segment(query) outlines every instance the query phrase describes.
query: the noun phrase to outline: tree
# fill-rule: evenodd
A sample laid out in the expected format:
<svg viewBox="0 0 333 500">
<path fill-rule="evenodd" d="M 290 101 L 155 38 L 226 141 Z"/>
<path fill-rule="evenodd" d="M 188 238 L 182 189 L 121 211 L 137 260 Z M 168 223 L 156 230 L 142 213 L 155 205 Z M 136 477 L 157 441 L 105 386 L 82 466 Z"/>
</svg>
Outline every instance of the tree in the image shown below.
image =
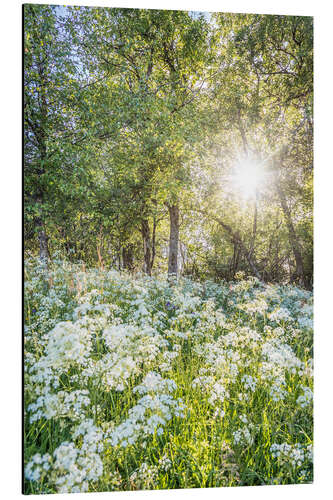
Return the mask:
<svg viewBox="0 0 333 500">
<path fill-rule="evenodd" d="M 310 18 L 226 14 L 206 15 L 190 12 L 131 9 L 103 9 L 75 7 L 25 6 L 25 212 L 26 248 L 35 251 L 38 242 L 40 257 L 46 262 L 49 253 L 60 250 L 73 259 L 81 259 L 88 263 L 143 271 L 148 275 L 157 270 L 176 276 L 180 273 L 195 273 L 199 278 L 233 279 L 238 270 L 271 281 L 291 280 L 310 286 L 312 278 L 312 30 Z M 269 181 L 259 185 L 248 199 L 232 179 L 238 164 L 248 166 L 259 165 Z"/>
<path fill-rule="evenodd" d="M 234 61 L 229 67 L 229 75 L 233 75 L 231 85 L 226 93 L 221 92 L 221 83 L 218 88 L 223 101 L 229 100 L 227 111 L 231 126 L 239 132 L 244 156 L 251 155 L 268 163 L 273 171 L 276 193 L 283 212 L 296 265 L 295 278 L 304 285 L 307 281 L 304 271 L 301 246 L 287 201 L 284 177 L 290 186 L 293 178 L 295 183 L 300 171 L 306 176 L 312 161 L 312 37 L 312 19 L 289 16 L 276 16 L 217 14 L 216 19 L 227 42 L 227 53 Z M 251 249 L 254 253 L 254 238 L 257 231 L 257 203 L 255 203 Z M 238 79 L 245 73 L 244 83 Z M 278 136 L 281 143 L 276 146 Z M 297 154 L 293 154 L 296 146 Z"/>
<path fill-rule="evenodd" d="M 169 213 L 173 215 L 178 211 L 177 193 L 189 158 L 188 143 L 193 144 L 200 134 L 194 130 L 192 117 L 198 110 L 193 103 L 201 94 L 204 78 L 209 72 L 204 63 L 210 62 L 208 25 L 203 16 L 194 16 L 189 13 L 176 11 L 157 11 L 114 9 L 73 9 L 68 23 L 72 26 L 79 26 L 76 37 L 78 52 L 83 52 L 86 67 L 97 76 L 95 112 L 100 124 L 99 138 L 112 142 L 112 156 L 110 163 L 117 164 L 116 168 L 126 168 L 127 182 L 122 186 L 136 204 L 137 218 L 143 239 L 145 271 L 150 275 L 152 245 L 149 218 L 154 217 L 157 201 L 164 202 L 171 207 Z M 173 244 L 170 243 L 170 269 L 177 273 L 177 259 L 173 253 L 178 252 L 177 217 L 170 216 L 171 231 Z M 172 182 L 172 186 L 164 181 L 171 176 L 180 182 Z M 116 99 L 117 103 L 116 109 L 112 101 Z"/>
<path fill-rule="evenodd" d="M 70 54 L 70 45 L 58 23 L 54 6 L 24 5 L 24 26 L 25 34 L 24 57 L 24 130 L 25 218 L 25 224 L 27 239 L 37 232 L 39 244 L 39 256 L 45 263 L 49 257 L 48 240 L 48 227 L 55 214 L 55 201 L 62 200 L 62 193 L 69 190 L 68 182 L 72 177 L 73 169 L 71 164 L 76 155 L 73 141 L 76 117 L 72 107 L 77 100 L 78 84 L 74 77 L 76 69 Z"/>
</svg>

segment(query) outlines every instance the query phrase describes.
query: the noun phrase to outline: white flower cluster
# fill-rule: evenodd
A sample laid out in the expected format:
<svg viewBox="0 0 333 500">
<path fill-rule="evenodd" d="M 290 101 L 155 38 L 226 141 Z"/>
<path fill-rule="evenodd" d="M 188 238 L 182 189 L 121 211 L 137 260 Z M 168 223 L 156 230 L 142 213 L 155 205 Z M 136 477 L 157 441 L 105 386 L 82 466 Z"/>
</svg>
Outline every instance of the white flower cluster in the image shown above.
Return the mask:
<svg viewBox="0 0 333 500">
<path fill-rule="evenodd" d="M 94 424 L 92 419 L 87 419 L 82 421 L 78 427 L 74 430 L 73 437 L 75 439 L 82 435 L 83 439 L 83 442 L 81 447 L 81 451 L 99 452 L 97 453 L 103 452 L 103 444 L 104 434 L 102 430 L 96 426 Z"/>
<path fill-rule="evenodd" d="M 172 463 L 170 459 L 169 459 L 167 455 L 163 455 L 159 460 L 159 465 L 160 469 L 164 472 L 166 472 L 171 469 Z"/>
<path fill-rule="evenodd" d="M 60 391 L 57 393 L 46 392 L 45 394 L 38 397 L 35 403 L 30 404 L 27 411 L 31 412 L 30 422 L 36 421 L 43 417 L 48 420 L 54 417 L 69 417 L 73 419 L 77 419 L 81 418 L 83 408 L 88 407 L 91 402 L 87 390 L 77 390 L 72 392 Z"/>
<path fill-rule="evenodd" d="M 245 414 L 241 414 L 239 417 L 240 420 L 245 424 L 249 423 L 248 422 L 248 419 L 246 415 Z"/>
<path fill-rule="evenodd" d="M 262 345 L 262 353 L 263 359 L 268 361 L 270 367 L 273 373 L 280 373 L 284 370 L 287 370 L 294 374 L 298 371 L 304 369 L 304 363 L 300 361 L 294 353 L 292 349 L 289 345 L 282 343 L 278 339 L 273 339 L 266 342 Z"/>
<path fill-rule="evenodd" d="M 82 328 L 79 322 L 74 323 L 67 321 L 69 322 L 59 322 L 56 326 L 48 335 L 48 342 L 46 348 L 46 354 L 47 364 L 54 369 L 61 370 L 68 367 L 74 363 L 81 365 L 85 365 L 90 355 L 91 349 L 91 337 L 89 332 L 86 328 Z"/>
<path fill-rule="evenodd" d="M 121 323 L 111 325 L 103 330 L 102 337 L 106 353 L 99 356 L 97 360 L 90 358 L 86 368 L 82 372 L 83 376 L 89 377 L 100 380 L 108 391 L 113 388 L 119 391 L 124 391 L 129 377 L 140 374 L 140 365 L 150 366 L 163 351 L 168 344 L 166 340 L 152 328 L 148 326 L 139 328 L 137 325 Z"/>
<path fill-rule="evenodd" d="M 224 399 L 227 397 L 229 397 L 229 393 L 226 389 L 221 383 L 217 382 L 215 382 L 211 388 L 210 392 L 210 396 L 208 400 L 210 404 L 214 405 L 214 404 L 218 403 L 219 404 L 223 403 Z"/>
<path fill-rule="evenodd" d="M 271 313 L 268 316 L 271 321 L 279 322 L 282 321 L 288 322 L 289 321 L 293 321 L 293 319 L 290 314 L 289 310 L 286 308 L 282 307 L 276 309 Z"/>
<path fill-rule="evenodd" d="M 163 432 L 163 428 L 166 424 L 174 416 L 184 418 L 184 405 L 180 397 L 176 401 L 169 393 L 177 389 L 177 387 L 174 381 L 170 379 L 164 379 L 158 374 L 150 371 L 145 378 L 143 383 L 133 389 L 134 392 L 138 392 L 145 395 L 139 400 L 135 406 L 130 409 L 128 418 L 114 429 L 110 434 L 110 443 L 114 446 L 119 444 L 124 447 L 134 444 L 140 438 L 154 434 L 155 432 L 160 436 Z"/>
<path fill-rule="evenodd" d="M 153 392 L 154 393 L 165 393 L 163 392 L 170 393 L 177 389 L 176 383 L 170 379 L 165 379 L 161 377 L 162 376 L 155 372 L 149 372 L 145 377 L 140 385 L 136 386 L 133 390 L 133 392 L 137 392 L 140 394 L 145 394 Z"/>
<path fill-rule="evenodd" d="M 238 430 L 233 432 L 233 439 L 235 444 L 237 445 L 252 446 L 253 442 L 254 442 L 254 438 L 250 431 L 249 427 L 239 428 Z"/>
<path fill-rule="evenodd" d="M 103 444 L 104 436 L 103 432 L 94 425 L 92 420 L 85 420 L 79 425 L 73 434 L 74 439 L 81 437 L 83 441 L 81 447 L 77 447 L 74 442 L 63 442 L 54 452 L 52 457 L 48 454 L 41 456 L 38 454 L 33 456 L 25 468 L 25 475 L 28 480 L 37 481 L 41 478 L 42 474 L 47 472 L 49 482 L 54 485 L 58 493 L 67 493 L 84 492 L 88 490 L 89 481 L 97 481 L 103 472 L 103 466 L 100 454 L 103 450 Z"/>
<path fill-rule="evenodd" d="M 284 400 L 287 394 L 286 390 L 283 387 L 285 384 L 284 380 L 278 379 L 276 379 L 270 388 L 270 395 L 272 399 L 272 400 L 276 402 Z"/>
<path fill-rule="evenodd" d="M 309 387 L 301 386 L 303 393 L 303 394 L 298 397 L 296 403 L 302 407 L 302 408 L 306 407 L 310 405 L 313 399 L 313 393 L 311 389 Z"/>
<path fill-rule="evenodd" d="M 177 290 L 176 290 L 173 296 L 172 302 L 175 307 L 179 309 L 179 313 L 189 312 L 193 312 L 197 310 L 198 307 L 202 300 L 199 296 L 194 296 L 190 293 L 183 293 Z"/>
<path fill-rule="evenodd" d="M 137 375 L 139 372 L 138 360 L 135 360 L 131 355 L 124 356 L 114 353 L 107 353 L 99 359 L 95 361 L 94 359 L 89 360 L 88 366 L 82 371 L 82 376 L 90 379 L 102 384 L 106 391 L 113 389 L 119 391 L 123 391 L 126 385 L 126 381 L 133 375 Z"/>
<path fill-rule="evenodd" d="M 223 381 L 221 380 L 216 381 L 214 376 L 204 376 L 204 375 L 194 379 L 192 382 L 192 388 L 198 388 L 202 391 L 209 395 L 208 402 L 212 405 L 219 405 L 223 402 L 226 397 L 229 397 L 229 393 L 223 384 Z"/>
<path fill-rule="evenodd" d="M 255 391 L 257 382 L 256 378 L 249 375 L 244 375 L 241 379 L 241 380 L 244 385 L 245 389 L 248 389 L 252 391 L 253 392 Z"/>
<path fill-rule="evenodd" d="M 158 472 L 158 468 L 155 466 L 150 466 L 145 462 L 141 464 L 138 470 L 132 473 L 130 477 L 130 481 L 135 484 L 136 488 L 148 488 L 153 485 L 156 479 Z"/>
<path fill-rule="evenodd" d="M 265 283 L 263 291 L 262 289 L 255 292 L 255 295 L 263 298 L 270 301 L 272 303 L 279 303 L 281 300 L 281 298 L 276 287 L 273 286 Z"/>
<path fill-rule="evenodd" d="M 313 457 L 312 445 L 305 446 L 298 443 L 292 445 L 285 443 L 279 444 L 273 443 L 270 448 L 270 451 L 273 457 L 278 459 L 282 463 L 286 463 L 291 465 L 294 467 L 298 467 L 302 466 L 304 461 L 307 460 L 312 463 Z"/>
<path fill-rule="evenodd" d="M 214 413 L 213 417 L 214 419 L 219 418 L 223 418 L 225 415 L 225 411 L 223 409 L 219 408 L 217 408 Z"/>
<path fill-rule="evenodd" d="M 74 309 L 73 315 L 73 319 L 75 320 L 79 319 L 88 315 L 91 316 L 95 316 L 96 314 L 100 314 L 106 317 L 111 316 L 112 312 L 120 309 L 116 305 L 100 304 L 92 304 L 88 302 L 84 302 Z M 88 296 L 83 298 L 88 299 Z"/>
<path fill-rule="evenodd" d="M 225 348 L 225 341 L 223 337 L 221 337 L 215 342 L 209 342 L 200 346 L 199 345 L 195 348 L 198 354 L 205 356 L 205 365 L 209 367 L 212 374 L 230 378 L 235 378 L 239 371 L 240 354 L 237 350 Z"/>
<path fill-rule="evenodd" d="M 42 474 L 46 472 L 50 469 L 50 465 L 51 457 L 48 453 L 43 455 L 39 453 L 33 455 L 28 463 L 25 468 L 25 477 L 29 480 L 33 481 L 37 481 L 41 478 Z"/>
<path fill-rule="evenodd" d="M 162 355 L 162 361 L 159 366 L 160 371 L 165 372 L 171 370 L 172 364 L 175 359 L 180 356 L 181 351 L 181 347 L 178 343 L 173 345 L 173 350 L 169 351 L 165 351 Z"/>
<path fill-rule="evenodd" d="M 64 442 L 54 451 L 54 459 L 52 472 L 55 477 L 54 482 L 57 488 L 58 493 L 76 493 L 88 491 L 89 481 L 96 481 L 103 474 L 103 465 L 99 454 L 87 449 L 80 449 L 75 447 L 74 443 Z"/>
<path fill-rule="evenodd" d="M 206 390 L 208 386 L 213 384 L 215 379 L 214 378 L 213 376 L 202 376 L 195 378 L 192 382 L 192 387 L 197 388 L 197 387 L 202 389 L 205 390 Z"/>
<path fill-rule="evenodd" d="M 298 318 L 298 322 L 299 326 L 303 329 L 307 329 L 312 330 L 313 328 L 313 318 L 309 317 L 305 315 L 303 317 L 303 315 Z"/>
<path fill-rule="evenodd" d="M 250 302 L 241 303 L 237 305 L 237 308 L 251 315 L 257 314 L 261 315 L 265 314 L 268 308 L 268 304 L 267 303 L 264 299 L 260 298 L 254 300 Z"/>
</svg>

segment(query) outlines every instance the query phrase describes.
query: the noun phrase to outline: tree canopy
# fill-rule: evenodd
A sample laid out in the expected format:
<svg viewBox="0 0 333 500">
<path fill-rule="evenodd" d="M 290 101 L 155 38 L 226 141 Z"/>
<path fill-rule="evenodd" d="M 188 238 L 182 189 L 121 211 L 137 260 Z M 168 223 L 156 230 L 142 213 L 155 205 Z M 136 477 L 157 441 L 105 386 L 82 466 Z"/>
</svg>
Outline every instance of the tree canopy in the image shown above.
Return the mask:
<svg viewBox="0 0 333 500">
<path fill-rule="evenodd" d="M 113 8 L 69 7 L 26 4 L 24 8 L 24 157 L 25 249 L 47 261 L 59 252 L 74 260 L 138 272 L 180 274 L 217 280 L 231 280 L 239 273 L 274 282 L 295 282 L 309 288 L 312 284 L 313 66 L 313 26 L 311 17 L 213 13 Z"/>
</svg>

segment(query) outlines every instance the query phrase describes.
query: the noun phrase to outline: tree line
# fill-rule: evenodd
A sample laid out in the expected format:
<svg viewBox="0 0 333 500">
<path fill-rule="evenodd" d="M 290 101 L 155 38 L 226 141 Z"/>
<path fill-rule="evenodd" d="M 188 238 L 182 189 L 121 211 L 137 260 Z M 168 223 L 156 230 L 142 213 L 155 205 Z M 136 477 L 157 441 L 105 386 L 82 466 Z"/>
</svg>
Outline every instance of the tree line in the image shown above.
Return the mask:
<svg viewBox="0 0 333 500">
<path fill-rule="evenodd" d="M 30 4 L 24 6 L 24 209 L 25 251 L 38 254 L 45 263 L 58 252 L 74 260 L 146 273 L 167 272 L 171 276 L 190 275 L 196 278 L 233 279 L 240 271 L 267 281 L 295 282 L 308 288 L 312 283 L 313 66 L 313 27 L 311 17 L 232 14 L 113 8 L 63 7 Z M 255 186 L 255 193 L 248 199 L 232 181 L 234 165 L 261 165 L 266 181 Z"/>
</svg>

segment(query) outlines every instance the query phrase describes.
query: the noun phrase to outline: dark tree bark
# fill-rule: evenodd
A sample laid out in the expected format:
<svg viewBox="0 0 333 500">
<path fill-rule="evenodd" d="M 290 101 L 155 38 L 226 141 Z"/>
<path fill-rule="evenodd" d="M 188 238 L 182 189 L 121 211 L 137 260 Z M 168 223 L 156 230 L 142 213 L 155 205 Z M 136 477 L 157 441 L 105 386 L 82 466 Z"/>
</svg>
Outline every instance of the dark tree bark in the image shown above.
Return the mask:
<svg viewBox="0 0 333 500">
<path fill-rule="evenodd" d="M 151 274 L 152 259 L 151 255 L 152 255 L 150 230 L 149 223 L 148 219 L 143 219 L 141 223 L 141 231 L 143 240 L 144 262 L 143 271 L 150 276 Z"/>
<path fill-rule="evenodd" d="M 169 248 L 168 271 L 168 275 L 178 277 L 178 254 L 179 232 L 179 205 L 170 205 L 168 206 L 170 221 L 170 229 Z"/>
<path fill-rule="evenodd" d="M 283 212 L 286 224 L 288 230 L 289 240 L 294 255 L 296 266 L 296 278 L 299 283 L 304 286 L 306 285 L 305 275 L 301 248 L 294 226 L 289 208 L 286 199 L 285 195 L 278 181 L 277 184 L 277 190 L 280 202 Z"/>
<path fill-rule="evenodd" d="M 122 256 L 123 264 L 124 268 L 128 270 L 128 271 L 132 271 L 134 267 L 134 262 L 133 245 L 130 244 L 125 247 L 123 247 L 122 252 Z"/>
<path fill-rule="evenodd" d="M 151 266 L 150 267 L 152 271 L 156 252 L 156 228 L 157 224 L 155 216 L 154 215 L 153 223 L 152 242 L 151 262 Z"/>
</svg>

